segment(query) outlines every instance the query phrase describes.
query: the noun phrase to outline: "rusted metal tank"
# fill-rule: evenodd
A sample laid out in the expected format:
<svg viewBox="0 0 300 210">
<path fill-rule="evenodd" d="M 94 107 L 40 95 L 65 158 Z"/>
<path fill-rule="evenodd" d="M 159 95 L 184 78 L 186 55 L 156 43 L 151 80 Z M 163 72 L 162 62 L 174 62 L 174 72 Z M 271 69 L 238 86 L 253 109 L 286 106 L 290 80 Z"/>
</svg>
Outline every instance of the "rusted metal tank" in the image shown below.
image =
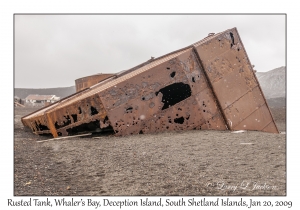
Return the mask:
<svg viewBox="0 0 300 210">
<path fill-rule="evenodd" d="M 216 34 L 212 34 L 200 41 L 187 47 L 149 61 L 115 75 L 86 89 L 80 91 L 49 106 L 28 115 L 22 118 L 23 124 L 29 127 L 37 134 L 51 133 L 54 137 L 101 131 L 111 130 L 118 136 L 142 133 L 153 133 L 174 130 L 208 129 L 221 130 L 252 130 L 279 133 L 243 45 L 236 28 Z"/>
<path fill-rule="evenodd" d="M 106 79 L 113 76 L 115 74 L 96 74 L 94 75 L 88 76 L 80 78 L 75 80 L 76 92 L 77 92 L 84 89 L 88 88 Z"/>
</svg>

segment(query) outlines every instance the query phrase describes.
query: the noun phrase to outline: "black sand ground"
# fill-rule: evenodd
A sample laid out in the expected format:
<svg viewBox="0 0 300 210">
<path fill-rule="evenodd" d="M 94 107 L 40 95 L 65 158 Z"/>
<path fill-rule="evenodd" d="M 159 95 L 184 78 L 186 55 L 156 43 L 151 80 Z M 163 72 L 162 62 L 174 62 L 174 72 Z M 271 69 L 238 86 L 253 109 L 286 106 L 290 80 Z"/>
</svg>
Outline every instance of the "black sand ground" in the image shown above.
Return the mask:
<svg viewBox="0 0 300 210">
<path fill-rule="evenodd" d="M 150 135 L 137 135 L 125 137 L 119 137 L 107 136 L 99 138 L 75 138 L 67 140 L 59 140 L 40 143 L 35 142 L 50 137 L 41 137 L 25 131 L 20 121 L 20 117 L 33 111 L 33 108 L 15 108 L 14 149 L 14 195 L 73 195 L 207 195 L 286 195 L 286 134 L 273 134 L 261 132 L 249 132 L 236 134 L 225 131 L 197 131 L 173 132 Z M 280 131 L 285 131 L 285 108 L 279 108 L 272 111 Z"/>
</svg>

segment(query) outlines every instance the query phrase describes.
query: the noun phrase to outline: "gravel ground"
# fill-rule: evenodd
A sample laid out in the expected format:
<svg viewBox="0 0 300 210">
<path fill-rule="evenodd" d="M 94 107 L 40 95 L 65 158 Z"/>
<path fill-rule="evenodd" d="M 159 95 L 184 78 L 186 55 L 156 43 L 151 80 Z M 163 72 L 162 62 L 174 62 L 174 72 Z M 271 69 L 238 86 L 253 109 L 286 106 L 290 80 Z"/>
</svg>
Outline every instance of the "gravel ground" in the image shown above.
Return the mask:
<svg viewBox="0 0 300 210">
<path fill-rule="evenodd" d="M 190 131 L 161 133 L 149 135 L 142 134 L 124 137 L 105 136 L 101 137 L 91 136 L 83 138 L 76 138 L 39 143 L 35 141 L 46 139 L 51 137 L 39 136 L 25 130 L 19 119 L 24 115 L 32 112 L 35 108 L 22 108 L 16 107 L 15 112 L 14 145 L 14 196 L 25 195 L 79 195 L 83 196 L 94 195 L 190 195 L 286 195 L 286 135 L 260 132 L 231 133 L 227 131 L 204 131 L 196 130 Z M 285 109 L 272 110 L 280 131 L 285 131 Z"/>
</svg>

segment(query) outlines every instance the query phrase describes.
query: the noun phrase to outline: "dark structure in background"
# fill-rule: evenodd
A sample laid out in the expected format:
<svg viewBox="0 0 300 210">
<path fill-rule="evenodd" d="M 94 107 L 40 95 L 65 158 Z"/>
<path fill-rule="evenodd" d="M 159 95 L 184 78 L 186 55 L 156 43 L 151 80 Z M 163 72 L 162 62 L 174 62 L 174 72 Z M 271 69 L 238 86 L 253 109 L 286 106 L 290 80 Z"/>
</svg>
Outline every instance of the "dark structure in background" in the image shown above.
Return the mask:
<svg viewBox="0 0 300 210">
<path fill-rule="evenodd" d="M 213 129 L 218 130 L 252 130 L 279 133 L 250 62 L 236 28 L 216 34 L 212 34 L 197 43 L 160 57 L 148 61 L 133 68 L 115 75 L 77 93 L 62 99 L 58 102 L 28 115 L 22 118 L 23 124 L 31 128 L 34 133 L 39 134 L 51 133 L 54 137 L 72 135 L 90 132 L 103 132 L 109 130 L 114 132 L 118 136 L 142 133 L 154 133 L 171 130 Z"/>
<path fill-rule="evenodd" d="M 94 75 L 88 76 L 75 80 L 76 92 L 83 90 L 92 86 L 108 78 L 113 76 L 115 74 L 98 74 Z"/>
</svg>

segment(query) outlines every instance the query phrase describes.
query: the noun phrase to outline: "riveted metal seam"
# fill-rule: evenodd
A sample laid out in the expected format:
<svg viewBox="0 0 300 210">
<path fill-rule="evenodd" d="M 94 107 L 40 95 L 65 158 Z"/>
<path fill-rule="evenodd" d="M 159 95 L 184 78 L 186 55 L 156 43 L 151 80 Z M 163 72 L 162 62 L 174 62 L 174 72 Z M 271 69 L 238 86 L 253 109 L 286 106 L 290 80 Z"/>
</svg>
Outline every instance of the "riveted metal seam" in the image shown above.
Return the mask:
<svg viewBox="0 0 300 210">
<path fill-rule="evenodd" d="M 218 99 L 216 96 L 216 94 L 211 83 L 205 70 L 204 69 L 204 68 L 199 55 L 197 51 L 195 46 L 193 44 L 193 52 L 195 53 L 197 62 L 198 62 L 198 65 L 200 65 L 203 71 L 205 77 L 208 84 L 208 86 L 209 86 L 216 101 L 217 106 L 222 116 L 224 123 L 229 130 L 231 130 L 231 129 L 226 119 L 224 111 L 223 111 Z"/>
</svg>

